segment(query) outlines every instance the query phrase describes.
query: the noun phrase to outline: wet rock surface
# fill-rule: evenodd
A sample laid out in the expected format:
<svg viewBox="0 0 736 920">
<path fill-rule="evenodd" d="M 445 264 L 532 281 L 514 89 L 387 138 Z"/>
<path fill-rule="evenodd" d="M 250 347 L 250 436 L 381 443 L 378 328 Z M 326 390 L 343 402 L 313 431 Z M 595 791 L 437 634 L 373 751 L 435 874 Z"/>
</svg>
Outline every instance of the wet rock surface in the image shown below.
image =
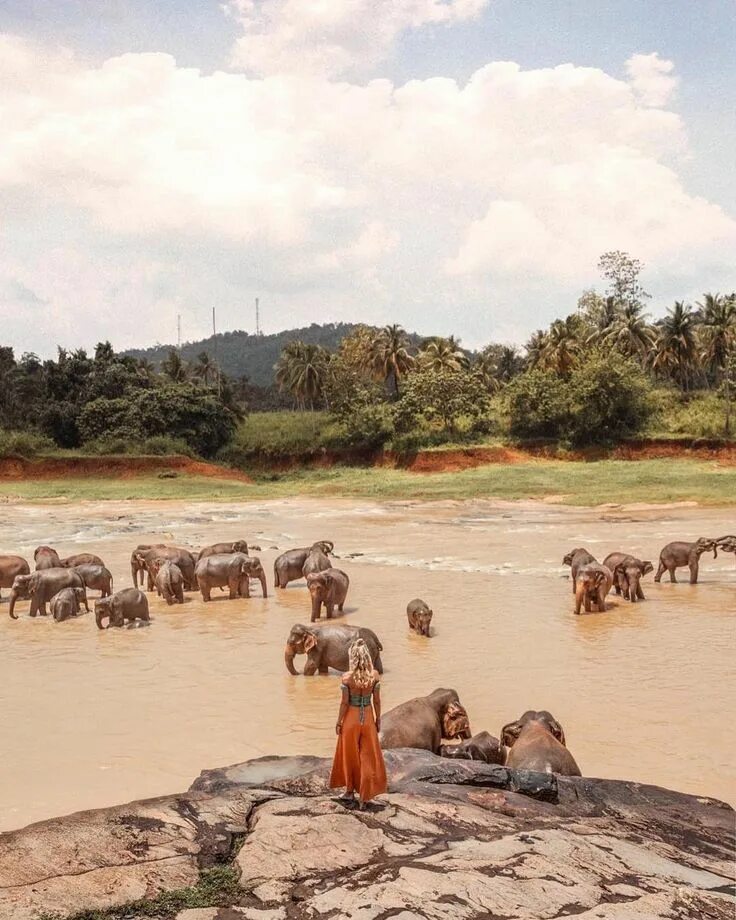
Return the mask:
<svg viewBox="0 0 736 920">
<path fill-rule="evenodd" d="M 230 866 L 241 886 L 226 905 L 188 908 L 160 914 L 183 920 L 285 920 L 347 918 L 354 920 L 474 918 L 554 918 L 573 915 L 594 920 L 653 918 L 725 920 L 734 916 L 734 811 L 722 803 L 628 782 L 527 774 L 476 762 L 442 760 L 427 752 L 391 751 L 386 756 L 391 792 L 362 812 L 344 805 L 327 788 L 328 762 L 313 758 L 265 758 L 202 773 L 187 793 L 46 821 L 0 837 L 0 916 L 5 920 L 34 920 L 51 915 L 70 917 L 85 910 L 104 909 L 197 885 L 201 872 L 213 866 Z"/>
</svg>

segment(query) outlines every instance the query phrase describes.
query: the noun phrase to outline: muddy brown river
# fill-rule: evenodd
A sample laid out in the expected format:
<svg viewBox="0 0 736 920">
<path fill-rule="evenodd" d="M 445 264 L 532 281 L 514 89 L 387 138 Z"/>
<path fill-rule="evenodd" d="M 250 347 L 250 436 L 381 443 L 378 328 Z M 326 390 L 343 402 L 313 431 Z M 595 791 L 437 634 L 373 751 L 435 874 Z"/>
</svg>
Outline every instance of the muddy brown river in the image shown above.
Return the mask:
<svg viewBox="0 0 736 920">
<path fill-rule="evenodd" d="M 372 627 L 383 641 L 386 672 L 382 682 L 385 709 L 442 685 L 456 687 L 469 712 L 473 729 L 493 732 L 528 708 L 549 708 L 565 726 L 568 744 L 585 775 L 638 780 L 736 802 L 734 707 L 736 561 L 733 554 L 703 556 L 700 585 L 643 582 L 648 601 L 633 606 L 612 596 L 606 613 L 574 617 L 569 571 L 559 563 L 567 549 L 585 544 L 599 559 L 620 548 L 655 561 L 664 542 L 736 532 L 733 510 L 689 507 L 576 509 L 541 503 L 444 502 L 379 504 L 307 500 L 239 504 L 123 502 L 5 506 L 0 527 L 0 551 L 31 556 L 38 543 L 54 544 L 63 555 L 88 550 L 100 554 L 114 573 L 117 588 L 130 585 L 129 553 L 138 542 L 166 541 L 196 547 L 215 541 L 245 538 L 261 546 L 271 597 L 230 601 L 223 596 L 205 606 L 197 594 L 171 609 L 152 596 L 152 624 L 146 628 L 97 631 L 92 615 L 57 624 L 49 618 L 29 619 L 24 601 L 18 622 L 7 617 L 7 589 L 0 614 L 0 830 L 58 814 L 186 789 L 199 770 L 273 753 L 332 754 L 339 689 L 338 677 L 290 677 L 283 664 L 283 644 L 292 624 L 309 621 L 309 598 L 303 582 L 273 593 L 270 572 L 277 551 L 325 538 L 335 541 L 337 563 L 352 579 L 343 621 Z M 416 595 L 434 606 L 434 637 L 428 640 L 408 633 L 404 607 Z"/>
</svg>

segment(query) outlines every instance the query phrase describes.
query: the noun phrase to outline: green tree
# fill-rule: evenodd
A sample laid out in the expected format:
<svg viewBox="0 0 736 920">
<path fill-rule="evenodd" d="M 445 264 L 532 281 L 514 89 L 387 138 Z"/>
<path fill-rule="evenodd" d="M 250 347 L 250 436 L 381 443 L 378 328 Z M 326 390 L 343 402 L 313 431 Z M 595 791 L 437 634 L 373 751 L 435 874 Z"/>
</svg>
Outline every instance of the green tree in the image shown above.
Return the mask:
<svg viewBox="0 0 736 920">
<path fill-rule="evenodd" d="M 569 417 L 568 384 L 554 371 L 538 367 L 534 367 L 514 379 L 504 391 L 503 398 L 508 416 L 510 433 L 514 437 L 528 439 L 556 439 L 562 437 Z"/>
<path fill-rule="evenodd" d="M 551 369 L 563 376 L 569 375 L 576 358 L 581 351 L 581 337 L 583 326 L 581 318 L 575 314 L 571 314 L 563 320 L 555 320 L 551 325 L 542 349 L 538 365 L 547 369 Z"/>
<path fill-rule="evenodd" d="M 667 316 L 658 323 L 652 361 L 652 368 L 664 376 L 673 378 L 683 390 L 687 391 L 693 375 L 698 346 L 697 335 L 697 317 L 689 306 L 680 301 L 676 301 L 673 307 L 668 309 Z"/>
<path fill-rule="evenodd" d="M 643 263 L 623 251 L 617 250 L 603 253 L 599 259 L 598 268 L 602 275 L 608 282 L 608 294 L 613 297 L 614 304 L 622 309 L 627 307 L 642 306 L 644 300 L 651 296 L 643 289 L 639 277 L 644 267 Z"/>
<path fill-rule="evenodd" d="M 182 358 L 180 352 L 175 349 L 170 349 L 167 356 L 161 363 L 161 368 L 162 374 L 174 383 L 183 383 L 188 377 L 187 367 Z"/>
<path fill-rule="evenodd" d="M 276 381 L 280 389 L 290 392 L 300 407 L 304 408 L 307 404 L 314 410 L 316 403 L 322 402 L 330 354 L 320 346 L 296 341 L 288 344 L 283 350 L 276 366 Z"/>
<path fill-rule="evenodd" d="M 445 338 L 438 336 L 429 339 L 424 342 L 416 360 L 417 366 L 422 369 L 438 372 L 443 370 L 456 371 L 462 370 L 468 366 L 468 356 L 460 346 L 460 342 L 452 336 Z"/>
<path fill-rule="evenodd" d="M 604 346 L 616 350 L 625 357 L 637 357 L 642 364 L 646 363 L 650 352 L 653 348 L 654 334 L 642 307 L 634 303 L 626 305 L 618 311 L 615 321 L 599 340 Z"/>
<path fill-rule="evenodd" d="M 456 434 L 459 420 L 463 418 L 473 421 L 487 413 L 489 407 L 487 387 L 480 375 L 462 370 L 421 368 L 407 377 L 397 408 L 397 427 L 405 431 L 413 426 L 417 417 L 422 417 L 429 422 L 439 420 L 447 433 Z"/>
<path fill-rule="evenodd" d="M 731 432 L 731 408 L 733 381 L 733 365 L 736 360 L 736 295 L 725 297 L 719 294 L 706 294 L 702 303 L 698 303 L 698 314 L 701 325 L 702 348 L 701 357 L 714 375 L 717 385 L 722 388 L 726 405 L 724 428 L 727 437 Z"/>
<path fill-rule="evenodd" d="M 217 370 L 208 352 L 203 351 L 198 354 L 192 369 L 192 375 L 203 383 L 207 388 L 216 378 Z"/>
<path fill-rule="evenodd" d="M 397 399 L 400 395 L 400 381 L 414 366 L 415 360 L 410 351 L 410 340 L 401 326 L 395 324 L 386 326 L 377 332 L 372 340 L 368 363 L 369 368 L 376 378 L 393 386 L 394 394 Z"/>
</svg>

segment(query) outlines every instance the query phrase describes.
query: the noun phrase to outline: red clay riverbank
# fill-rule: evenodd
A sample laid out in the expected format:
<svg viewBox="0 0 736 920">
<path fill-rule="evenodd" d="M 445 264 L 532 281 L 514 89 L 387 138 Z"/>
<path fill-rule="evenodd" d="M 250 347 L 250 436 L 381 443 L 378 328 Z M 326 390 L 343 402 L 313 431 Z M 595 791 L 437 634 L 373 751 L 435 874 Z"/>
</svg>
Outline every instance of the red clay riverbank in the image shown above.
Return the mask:
<svg viewBox="0 0 736 920">
<path fill-rule="evenodd" d="M 99 477 L 132 478 L 143 475 L 159 475 L 170 473 L 235 480 L 250 484 L 253 480 L 242 472 L 211 463 L 182 456 L 151 456 L 139 457 L 117 456 L 77 456 L 79 457 L 7 458 L 0 459 L 0 481 L 12 481 Z"/>
</svg>

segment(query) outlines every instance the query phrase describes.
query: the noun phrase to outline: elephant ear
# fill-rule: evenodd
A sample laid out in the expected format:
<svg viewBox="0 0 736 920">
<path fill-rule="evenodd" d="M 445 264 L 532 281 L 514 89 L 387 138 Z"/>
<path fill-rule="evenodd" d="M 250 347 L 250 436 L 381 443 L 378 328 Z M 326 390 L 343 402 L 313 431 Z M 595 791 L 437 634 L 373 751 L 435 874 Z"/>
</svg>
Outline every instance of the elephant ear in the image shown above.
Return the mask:
<svg viewBox="0 0 736 920">
<path fill-rule="evenodd" d="M 501 733 L 501 741 L 503 745 L 509 748 L 513 746 L 513 745 L 520 735 L 522 728 L 521 722 L 517 720 L 504 726 Z"/>
<path fill-rule="evenodd" d="M 308 652 L 315 648 L 317 644 L 316 638 L 313 634 L 309 633 L 305 639 L 304 644 L 305 652 Z"/>
<path fill-rule="evenodd" d="M 644 560 L 641 565 L 641 572 L 643 576 L 654 570 L 653 563 L 649 560 Z"/>
<path fill-rule="evenodd" d="M 551 732 L 558 741 L 564 746 L 566 746 L 566 741 L 564 731 L 559 722 L 555 718 L 550 718 L 549 723 L 549 727 Z"/>
<path fill-rule="evenodd" d="M 597 588 L 604 580 L 606 576 L 604 571 L 596 571 L 595 573 L 594 582 Z"/>
</svg>

